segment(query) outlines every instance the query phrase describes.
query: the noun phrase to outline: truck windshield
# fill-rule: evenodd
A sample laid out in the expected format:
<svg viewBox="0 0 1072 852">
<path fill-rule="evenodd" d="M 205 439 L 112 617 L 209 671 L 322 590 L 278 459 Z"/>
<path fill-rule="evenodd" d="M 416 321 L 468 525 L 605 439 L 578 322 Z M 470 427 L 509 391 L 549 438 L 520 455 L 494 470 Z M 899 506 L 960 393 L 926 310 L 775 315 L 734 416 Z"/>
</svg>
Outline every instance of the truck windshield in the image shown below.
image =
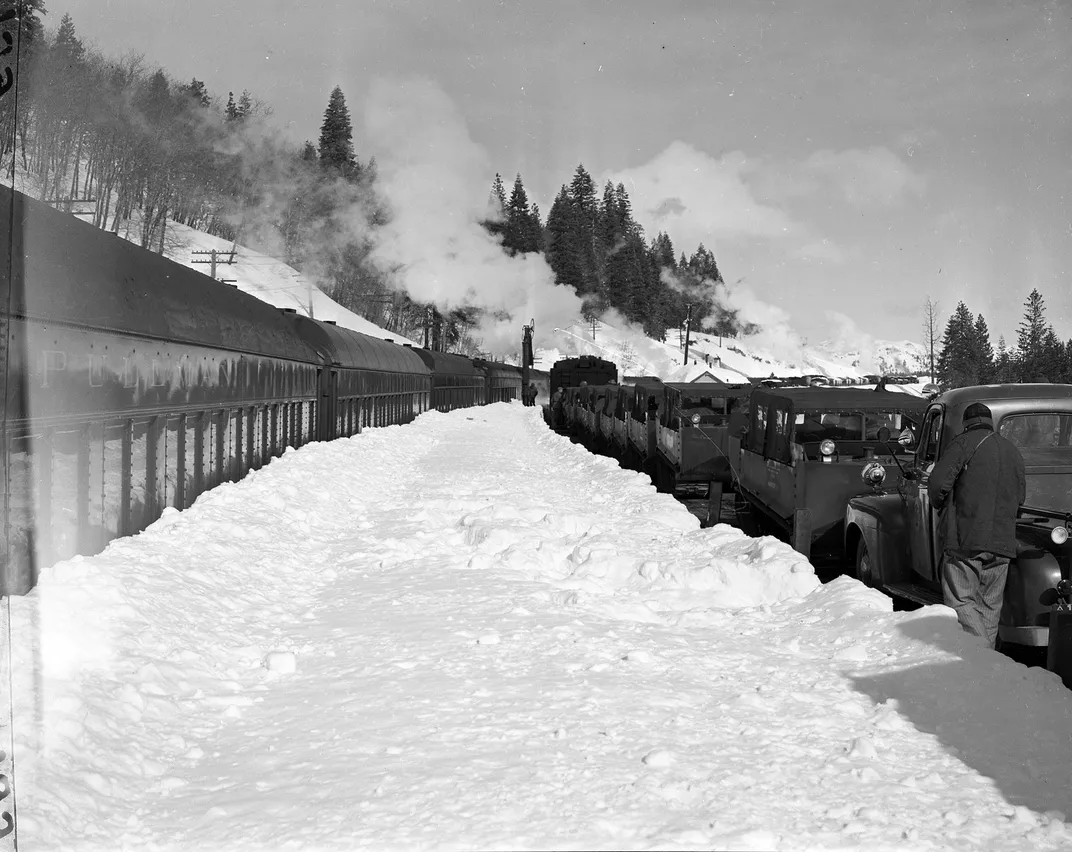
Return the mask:
<svg viewBox="0 0 1072 852">
<path fill-rule="evenodd" d="M 907 427 L 915 433 L 918 428 L 917 421 L 902 412 L 892 411 L 827 410 L 806 410 L 796 413 L 795 435 L 797 443 L 807 443 L 826 439 L 841 440 L 877 440 L 879 431 L 883 427 L 889 429 L 893 441 Z"/>
</svg>

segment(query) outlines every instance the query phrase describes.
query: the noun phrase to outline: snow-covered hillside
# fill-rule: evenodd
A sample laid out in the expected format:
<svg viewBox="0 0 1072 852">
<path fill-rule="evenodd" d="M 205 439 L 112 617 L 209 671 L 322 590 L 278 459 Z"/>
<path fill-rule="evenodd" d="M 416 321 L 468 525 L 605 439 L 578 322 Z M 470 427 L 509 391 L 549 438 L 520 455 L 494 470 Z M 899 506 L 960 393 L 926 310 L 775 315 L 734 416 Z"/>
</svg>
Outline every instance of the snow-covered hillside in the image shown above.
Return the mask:
<svg viewBox="0 0 1072 852">
<path fill-rule="evenodd" d="M 234 282 L 239 289 L 279 308 L 293 308 L 300 314 L 334 322 L 343 327 L 401 344 L 419 345 L 414 341 L 384 329 L 336 303 L 296 269 L 272 257 L 180 224 L 169 221 L 170 244 L 167 255 L 173 260 L 207 274 L 211 271 L 209 251 L 217 251 L 216 279 Z"/>
<path fill-rule="evenodd" d="M 747 337 L 731 338 L 695 333 L 691 335 L 688 364 L 684 363 L 683 343 L 676 330 L 668 332 L 667 343 L 660 343 L 631 328 L 619 328 L 606 323 L 596 323 L 594 333 L 591 323 L 580 322 L 554 331 L 556 346 L 537 350 L 537 369 L 549 369 L 560 358 L 593 355 L 615 362 L 622 376 L 651 375 L 670 381 L 693 381 L 706 373 L 728 383 L 739 383 L 755 377 L 821 375 L 833 378 L 863 379 L 866 375 L 896 373 L 915 373 L 919 379 L 917 383 L 898 387 L 915 388 L 929 382 L 929 377 L 916 373 L 923 362 L 923 346 L 907 341 L 899 342 L 875 341 L 875 352 L 837 351 L 825 343 L 814 347 L 801 346 L 799 358 L 791 360 L 777 357 Z"/>
</svg>

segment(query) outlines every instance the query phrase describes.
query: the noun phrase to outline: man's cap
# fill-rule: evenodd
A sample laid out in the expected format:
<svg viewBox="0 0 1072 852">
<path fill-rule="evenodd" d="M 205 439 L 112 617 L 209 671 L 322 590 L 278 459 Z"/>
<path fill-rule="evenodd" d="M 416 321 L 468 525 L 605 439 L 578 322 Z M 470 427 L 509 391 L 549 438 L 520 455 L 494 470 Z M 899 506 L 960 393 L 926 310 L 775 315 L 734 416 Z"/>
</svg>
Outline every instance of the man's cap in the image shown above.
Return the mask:
<svg viewBox="0 0 1072 852">
<path fill-rule="evenodd" d="M 963 420 L 964 429 L 969 429 L 976 425 L 985 424 L 993 428 L 993 418 L 991 410 L 985 404 L 979 403 L 971 403 L 965 410 Z"/>
</svg>

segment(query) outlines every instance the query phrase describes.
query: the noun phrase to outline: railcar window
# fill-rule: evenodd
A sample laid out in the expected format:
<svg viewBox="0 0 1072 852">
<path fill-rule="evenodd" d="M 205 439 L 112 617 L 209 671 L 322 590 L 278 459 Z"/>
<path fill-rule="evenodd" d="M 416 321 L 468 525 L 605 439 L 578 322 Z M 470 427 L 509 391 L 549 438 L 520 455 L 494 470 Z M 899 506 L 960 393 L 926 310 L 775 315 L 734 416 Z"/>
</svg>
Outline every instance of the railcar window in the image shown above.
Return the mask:
<svg viewBox="0 0 1072 852">
<path fill-rule="evenodd" d="M 163 505 L 169 507 L 184 508 L 178 505 L 178 487 L 180 471 L 179 456 L 179 446 L 182 439 L 181 418 L 177 416 L 167 417 L 163 436 L 164 450 Z"/>
<path fill-rule="evenodd" d="M 999 433 L 1021 449 L 1056 448 L 1072 449 L 1072 414 L 1038 412 L 1009 415 L 1003 418 L 999 426 Z"/>
</svg>

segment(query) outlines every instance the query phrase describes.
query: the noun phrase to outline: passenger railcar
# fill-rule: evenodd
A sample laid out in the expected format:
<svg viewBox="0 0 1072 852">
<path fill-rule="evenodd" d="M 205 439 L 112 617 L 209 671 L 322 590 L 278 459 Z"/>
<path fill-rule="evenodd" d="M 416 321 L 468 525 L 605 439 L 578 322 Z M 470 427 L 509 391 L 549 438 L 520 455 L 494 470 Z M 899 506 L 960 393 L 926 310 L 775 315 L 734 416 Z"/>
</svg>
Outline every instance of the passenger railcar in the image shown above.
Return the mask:
<svg viewBox="0 0 1072 852">
<path fill-rule="evenodd" d="M 486 386 L 484 399 L 489 403 L 494 402 L 505 402 L 521 399 L 521 371 L 519 367 L 502 363 L 493 362 L 483 359 L 474 359 L 473 366 L 484 374 Z"/>
<path fill-rule="evenodd" d="M 326 440 L 354 435 L 363 428 L 411 422 L 416 416 L 430 407 L 432 395 L 432 373 L 412 347 L 393 344 L 341 327 L 330 321 L 322 322 L 298 314 L 290 308 L 283 310 L 301 338 L 310 344 L 322 363 L 317 368 L 318 401 L 315 440 Z"/>
<path fill-rule="evenodd" d="M 496 394 L 513 399 L 520 393 L 520 372 L 502 365 L 479 369 L 467 358 L 397 345 L 275 307 L 7 188 L 0 186 L 0 230 L 6 250 L 0 276 L 0 337 L 3 385 L 0 521 L 3 531 L 0 594 L 24 593 L 34 586 L 39 568 L 77 553 L 92 555 L 114 538 L 143 530 L 168 507 L 187 508 L 203 492 L 263 465 L 289 447 L 355 434 L 365 427 L 407 423 L 429 408 L 444 410 L 483 404 Z"/>
<path fill-rule="evenodd" d="M 462 356 L 424 349 L 413 349 L 430 370 L 432 375 L 431 408 L 441 412 L 447 412 L 455 409 L 485 404 L 487 391 L 487 381 L 485 373 L 477 368 L 471 360 Z"/>
</svg>

